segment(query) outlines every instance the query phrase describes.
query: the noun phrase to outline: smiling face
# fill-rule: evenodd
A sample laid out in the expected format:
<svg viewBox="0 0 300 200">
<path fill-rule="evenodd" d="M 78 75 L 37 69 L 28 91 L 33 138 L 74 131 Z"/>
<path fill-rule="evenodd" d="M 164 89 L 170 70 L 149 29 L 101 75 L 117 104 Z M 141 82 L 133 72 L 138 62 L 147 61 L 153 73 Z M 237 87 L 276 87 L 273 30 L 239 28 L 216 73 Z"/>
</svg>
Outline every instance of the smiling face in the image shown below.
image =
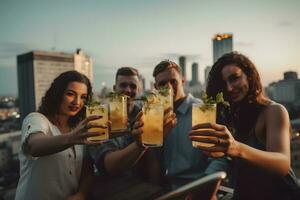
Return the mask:
<svg viewBox="0 0 300 200">
<path fill-rule="evenodd" d="M 119 92 L 126 95 L 130 97 L 130 100 L 134 100 L 137 95 L 140 91 L 140 84 L 139 79 L 137 75 L 128 75 L 130 76 L 124 75 L 118 75 L 116 79 L 116 83 L 114 86 L 114 90 L 117 92 Z"/>
<path fill-rule="evenodd" d="M 241 68 L 236 65 L 232 64 L 228 65 L 226 65 L 222 70 L 222 77 L 225 83 L 225 87 L 224 85 L 226 95 L 229 99 L 229 101 L 234 102 L 238 102 L 242 100 L 248 95 L 249 89 L 249 83 L 246 75 L 242 70 Z"/>
<path fill-rule="evenodd" d="M 84 83 L 78 82 L 70 82 L 67 87 L 63 94 L 63 96 L 62 101 L 60 105 L 59 114 L 62 115 L 71 117 L 74 116 L 82 109 L 87 98 L 87 87 Z"/>
</svg>

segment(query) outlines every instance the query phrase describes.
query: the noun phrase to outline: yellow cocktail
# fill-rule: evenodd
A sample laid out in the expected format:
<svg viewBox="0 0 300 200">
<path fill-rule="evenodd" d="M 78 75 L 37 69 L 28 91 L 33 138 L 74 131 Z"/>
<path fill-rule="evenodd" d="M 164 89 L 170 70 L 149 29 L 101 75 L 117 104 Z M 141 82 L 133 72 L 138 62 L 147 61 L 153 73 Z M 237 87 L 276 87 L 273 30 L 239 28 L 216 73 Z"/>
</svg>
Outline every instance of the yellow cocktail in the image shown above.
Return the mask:
<svg viewBox="0 0 300 200">
<path fill-rule="evenodd" d="M 216 123 L 216 104 L 212 104 L 208 105 L 209 104 L 194 103 L 192 107 L 192 126 L 202 123 Z M 214 146 L 214 144 L 199 142 L 192 141 L 192 144 L 194 147 L 199 146 L 210 147 Z M 196 137 L 207 138 L 211 138 L 213 137 L 207 136 L 198 136 Z"/>
<path fill-rule="evenodd" d="M 102 118 L 95 120 L 92 121 L 92 123 L 96 123 L 102 125 L 106 125 L 107 127 L 105 128 L 90 128 L 89 131 L 92 132 L 98 132 L 99 134 L 99 136 L 95 136 L 87 138 L 87 140 L 92 141 L 100 141 L 109 139 L 109 133 L 107 123 L 108 121 L 108 105 L 106 104 L 102 104 L 100 105 L 96 105 L 86 106 L 86 117 L 93 115 L 98 115 L 102 116 Z"/>
<path fill-rule="evenodd" d="M 115 96 L 109 99 L 110 111 L 110 121 L 112 122 L 111 131 L 114 132 L 119 132 L 126 131 L 128 128 L 127 106 L 127 97 L 123 96 Z"/>
<path fill-rule="evenodd" d="M 154 147 L 159 147 L 163 145 L 163 122 L 164 112 L 163 105 L 160 103 L 156 103 L 152 104 L 150 103 L 146 103 L 143 107 L 144 121 L 144 127 L 142 137 L 142 142 L 145 146 Z"/>
</svg>

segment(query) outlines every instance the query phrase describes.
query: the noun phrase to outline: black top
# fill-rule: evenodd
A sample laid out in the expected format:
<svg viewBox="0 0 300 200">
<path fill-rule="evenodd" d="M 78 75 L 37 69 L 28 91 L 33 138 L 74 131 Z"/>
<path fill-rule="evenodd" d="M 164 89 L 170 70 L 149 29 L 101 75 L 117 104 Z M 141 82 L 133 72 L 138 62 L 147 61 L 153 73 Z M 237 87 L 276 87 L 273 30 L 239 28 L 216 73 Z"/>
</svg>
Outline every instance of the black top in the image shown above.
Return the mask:
<svg viewBox="0 0 300 200">
<path fill-rule="evenodd" d="M 290 168 L 289 174 L 284 177 L 281 177 L 273 174 L 266 170 L 253 165 L 245 160 L 241 159 L 234 159 L 234 168 L 233 172 L 234 182 L 234 200 L 286 200 L 293 200 L 300 199 L 300 191 L 297 185 L 295 176 L 292 170 Z M 246 140 L 244 136 L 242 142 L 254 148 L 261 150 L 266 151 L 266 145 L 259 141 L 254 130 L 255 124 L 251 127 L 254 127 L 248 132 Z M 261 109 L 255 110 L 259 112 L 256 116 L 264 110 L 264 105 Z"/>
</svg>

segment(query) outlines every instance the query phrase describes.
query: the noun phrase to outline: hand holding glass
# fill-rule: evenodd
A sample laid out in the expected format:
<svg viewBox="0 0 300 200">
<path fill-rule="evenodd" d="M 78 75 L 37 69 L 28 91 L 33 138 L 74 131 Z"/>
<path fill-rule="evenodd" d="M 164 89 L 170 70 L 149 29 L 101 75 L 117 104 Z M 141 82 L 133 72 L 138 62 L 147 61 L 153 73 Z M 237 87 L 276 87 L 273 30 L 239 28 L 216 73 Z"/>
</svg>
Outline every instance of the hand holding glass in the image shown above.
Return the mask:
<svg viewBox="0 0 300 200">
<path fill-rule="evenodd" d="M 128 128 L 127 106 L 127 97 L 123 96 L 117 96 L 109 99 L 110 111 L 110 119 L 112 123 L 111 130 L 113 132 L 119 132 L 126 131 Z"/>
<path fill-rule="evenodd" d="M 192 107 L 192 126 L 203 123 L 216 123 L 216 104 L 210 104 L 210 105 L 199 103 L 194 103 Z M 193 148 L 194 147 L 200 146 L 207 147 L 211 147 L 216 145 L 213 144 L 200 142 L 192 141 Z M 207 136 L 196 136 L 194 137 L 205 138 L 211 138 L 213 137 Z"/>
<path fill-rule="evenodd" d="M 142 137 L 142 142 L 145 146 L 154 147 L 159 147 L 163 145 L 163 124 L 164 112 L 163 105 L 159 102 L 160 103 L 156 103 L 150 104 L 152 103 L 147 103 L 143 106 L 144 120 L 144 125 Z"/>
<path fill-rule="evenodd" d="M 107 123 L 108 125 L 108 105 L 106 104 L 102 104 L 98 105 L 86 106 L 86 117 L 93 115 L 98 115 L 103 117 L 99 119 L 93 121 L 93 123 L 101 124 L 102 125 L 106 125 L 107 127 L 106 128 L 90 128 L 89 131 L 92 132 L 98 132 L 99 134 L 99 136 L 95 136 L 87 138 L 87 140 L 92 141 L 99 141 L 108 140 L 109 138 L 109 133 L 108 128 Z"/>
</svg>

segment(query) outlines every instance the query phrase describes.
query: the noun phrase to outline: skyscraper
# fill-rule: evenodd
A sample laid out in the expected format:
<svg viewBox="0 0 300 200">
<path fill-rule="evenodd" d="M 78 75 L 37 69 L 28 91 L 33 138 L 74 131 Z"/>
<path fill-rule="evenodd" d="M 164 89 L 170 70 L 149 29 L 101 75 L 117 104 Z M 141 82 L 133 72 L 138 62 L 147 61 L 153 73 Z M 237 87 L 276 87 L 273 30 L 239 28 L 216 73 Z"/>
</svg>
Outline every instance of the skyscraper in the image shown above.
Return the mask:
<svg viewBox="0 0 300 200">
<path fill-rule="evenodd" d="M 291 71 L 286 71 L 288 72 L 284 72 L 284 79 L 277 82 L 274 82 L 267 87 L 266 90 L 267 95 L 272 99 L 279 103 L 283 104 L 289 109 L 288 107 L 294 104 L 296 105 L 300 105 L 300 79 L 298 79 L 298 77 L 297 72 Z"/>
<path fill-rule="evenodd" d="M 34 51 L 17 56 L 17 61 L 18 83 L 19 97 L 21 118 L 23 119 L 27 114 L 36 110 L 37 110 L 42 98 L 52 82 L 58 75 L 66 71 L 72 70 L 76 70 L 84 74 L 92 80 L 92 61 L 90 57 L 84 54 L 81 50 L 77 50 L 75 54 L 70 54 L 58 52 Z"/>
<path fill-rule="evenodd" d="M 146 80 L 144 76 L 140 74 L 139 77 L 141 88 L 141 92 L 144 92 L 146 89 Z"/>
<path fill-rule="evenodd" d="M 233 50 L 233 35 L 231 34 L 226 33 L 224 34 L 216 34 L 213 39 L 213 63 L 215 63 L 223 54 L 232 52 Z"/>
<path fill-rule="evenodd" d="M 186 77 L 186 57 L 184 56 L 180 56 L 179 59 L 179 66 L 180 66 L 182 70 L 182 74 L 185 79 Z"/>
<path fill-rule="evenodd" d="M 204 76 L 204 87 L 208 86 L 207 85 L 207 84 L 209 73 L 210 72 L 212 67 L 211 66 L 207 66 L 205 69 Z"/>
<path fill-rule="evenodd" d="M 197 85 L 195 84 L 199 83 L 198 67 L 198 63 L 193 63 L 192 66 L 192 77 L 191 84 L 193 85 Z"/>
</svg>

